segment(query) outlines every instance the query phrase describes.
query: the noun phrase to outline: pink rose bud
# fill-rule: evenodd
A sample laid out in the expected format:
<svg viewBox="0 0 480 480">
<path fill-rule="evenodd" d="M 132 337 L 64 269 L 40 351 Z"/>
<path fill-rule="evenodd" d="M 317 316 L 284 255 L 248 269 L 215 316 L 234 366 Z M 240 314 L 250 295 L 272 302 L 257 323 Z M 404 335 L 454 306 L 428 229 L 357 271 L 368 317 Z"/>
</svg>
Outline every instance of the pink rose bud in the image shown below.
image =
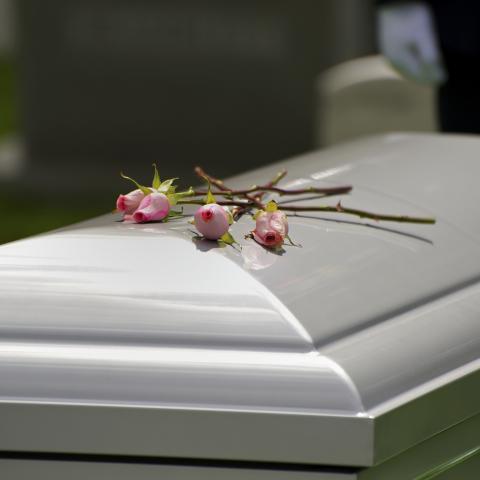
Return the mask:
<svg viewBox="0 0 480 480">
<path fill-rule="evenodd" d="M 133 214 L 133 220 L 137 223 L 162 220 L 168 215 L 170 208 L 170 204 L 166 195 L 162 193 L 155 192 L 144 197 L 138 208 Z"/>
<path fill-rule="evenodd" d="M 278 247 L 283 244 L 285 236 L 288 235 L 288 222 L 285 213 L 279 210 L 272 212 L 263 212 L 259 214 L 256 220 L 256 228 L 252 233 L 255 240 L 259 243 L 267 247 Z"/>
<path fill-rule="evenodd" d="M 139 189 L 137 189 L 132 191 L 125 195 L 119 195 L 116 204 L 116 208 L 121 212 L 128 215 L 132 214 L 139 206 L 141 202 L 145 196 L 143 192 Z"/>
<path fill-rule="evenodd" d="M 229 218 L 227 213 L 223 207 L 215 203 L 211 203 L 202 206 L 197 210 L 194 216 L 194 221 L 196 229 L 206 238 L 212 240 L 218 240 L 229 230 Z"/>
</svg>

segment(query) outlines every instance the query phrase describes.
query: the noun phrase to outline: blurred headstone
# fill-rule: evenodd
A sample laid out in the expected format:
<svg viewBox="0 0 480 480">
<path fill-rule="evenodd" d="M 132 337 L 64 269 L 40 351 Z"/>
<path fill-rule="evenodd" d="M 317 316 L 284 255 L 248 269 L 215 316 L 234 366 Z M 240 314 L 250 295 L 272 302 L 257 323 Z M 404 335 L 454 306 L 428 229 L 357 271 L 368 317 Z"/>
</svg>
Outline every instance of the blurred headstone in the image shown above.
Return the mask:
<svg viewBox="0 0 480 480">
<path fill-rule="evenodd" d="M 18 13 L 22 86 L 22 116 L 29 158 L 45 183 L 52 178 L 69 178 L 82 186 L 111 182 L 121 168 L 143 179 L 151 162 L 157 161 L 163 176 L 181 176 L 188 183 L 193 180 L 191 167 L 200 163 L 220 177 L 287 157 L 313 148 L 314 79 L 322 69 L 337 62 L 370 52 L 372 48 L 371 3 L 354 0 L 244 0 L 240 1 L 194 0 L 21 0 Z"/>
<path fill-rule="evenodd" d="M 362 136 L 395 131 L 414 131 L 429 132 L 437 130 L 435 92 L 433 87 L 418 84 L 405 79 L 390 66 L 383 56 L 378 55 L 352 60 L 333 67 L 320 75 L 317 84 L 317 145 L 323 147 Z"/>
</svg>

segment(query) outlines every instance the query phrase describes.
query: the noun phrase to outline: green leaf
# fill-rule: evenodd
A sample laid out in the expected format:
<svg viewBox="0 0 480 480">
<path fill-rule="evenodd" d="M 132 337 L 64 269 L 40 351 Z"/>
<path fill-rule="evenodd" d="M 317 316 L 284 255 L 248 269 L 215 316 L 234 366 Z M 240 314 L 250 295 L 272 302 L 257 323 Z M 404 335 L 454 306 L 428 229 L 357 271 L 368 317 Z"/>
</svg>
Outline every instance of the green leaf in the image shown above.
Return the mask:
<svg viewBox="0 0 480 480">
<path fill-rule="evenodd" d="M 175 193 L 167 193 L 167 197 L 171 206 L 176 205 L 180 199 L 181 200 L 184 197 L 192 196 L 195 193 L 192 187 L 191 187 L 186 191 Z"/>
<path fill-rule="evenodd" d="M 263 212 L 263 210 L 257 210 L 253 216 L 253 220 L 256 220 Z"/>
<path fill-rule="evenodd" d="M 138 189 L 140 189 L 145 195 L 149 195 L 151 192 L 152 191 L 148 188 L 139 184 L 139 183 L 132 178 L 127 176 L 122 173 L 124 172 L 120 172 L 121 177 L 134 183 Z"/>
<path fill-rule="evenodd" d="M 172 178 L 162 182 L 157 189 L 157 191 L 161 193 L 168 194 L 170 189 L 171 188 L 174 181 L 178 179 L 179 178 Z"/>
<path fill-rule="evenodd" d="M 285 235 L 285 239 L 286 237 L 290 243 L 290 245 L 297 247 L 301 247 L 301 245 L 300 244 L 296 244 L 294 243 L 289 235 Z"/>
<path fill-rule="evenodd" d="M 188 190 L 176 193 L 177 197 L 181 198 L 195 195 L 195 191 L 194 191 L 193 187 L 189 186 Z"/>
<path fill-rule="evenodd" d="M 229 225 L 232 225 L 234 223 L 234 219 L 232 214 L 230 210 L 227 208 L 225 208 L 226 214 L 227 212 L 228 221 Z"/>
<path fill-rule="evenodd" d="M 215 198 L 211 192 L 211 185 L 209 180 L 207 177 L 203 177 L 206 182 L 207 182 L 208 186 L 208 190 L 206 195 L 204 198 L 204 202 L 205 204 L 209 204 L 216 203 L 216 199 Z"/>
<path fill-rule="evenodd" d="M 154 169 L 154 175 L 152 183 L 152 187 L 156 190 L 160 187 L 161 183 L 157 167 L 155 163 L 152 164 L 152 165 Z"/>
<path fill-rule="evenodd" d="M 228 231 L 218 240 L 226 244 L 231 245 L 232 245 L 237 243 L 233 236 Z"/>
<path fill-rule="evenodd" d="M 208 204 L 216 203 L 216 199 L 215 198 L 211 192 L 210 188 L 209 187 L 207 194 L 205 198 L 205 203 Z"/>
<path fill-rule="evenodd" d="M 168 216 L 173 218 L 176 217 L 183 216 L 183 209 L 180 211 L 170 210 Z"/>
<path fill-rule="evenodd" d="M 278 210 L 277 204 L 273 199 L 266 204 L 265 211 L 268 212 L 274 212 Z"/>
</svg>

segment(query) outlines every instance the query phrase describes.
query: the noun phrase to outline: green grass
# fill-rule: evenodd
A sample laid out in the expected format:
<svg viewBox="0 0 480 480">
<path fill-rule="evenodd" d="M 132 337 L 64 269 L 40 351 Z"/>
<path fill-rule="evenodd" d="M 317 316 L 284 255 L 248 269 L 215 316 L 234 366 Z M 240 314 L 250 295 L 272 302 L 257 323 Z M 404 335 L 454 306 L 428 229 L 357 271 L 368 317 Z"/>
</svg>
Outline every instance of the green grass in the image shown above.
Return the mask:
<svg viewBox="0 0 480 480">
<path fill-rule="evenodd" d="M 16 88 L 16 71 L 14 62 L 10 59 L 4 57 L 0 57 L 0 137 L 6 134 L 14 132 L 18 129 L 18 114 Z"/>
<path fill-rule="evenodd" d="M 86 205 L 70 197 L 61 198 L 52 196 L 39 199 L 38 194 L 19 191 L 11 184 L 7 190 L 7 185 L 0 185 L 0 244 L 36 234 L 77 222 L 105 212 L 110 208 L 110 203 L 106 206 L 105 199 Z M 16 88 L 17 83 L 16 64 L 12 58 L 0 56 L 0 139 L 18 131 L 19 126 L 17 93 Z"/>
<path fill-rule="evenodd" d="M 56 198 L 37 198 L 25 196 L 0 194 L 0 216 L 2 220 L 0 226 L 0 244 L 15 240 L 71 224 L 107 212 L 105 205 L 83 205 L 68 199 Z"/>
</svg>

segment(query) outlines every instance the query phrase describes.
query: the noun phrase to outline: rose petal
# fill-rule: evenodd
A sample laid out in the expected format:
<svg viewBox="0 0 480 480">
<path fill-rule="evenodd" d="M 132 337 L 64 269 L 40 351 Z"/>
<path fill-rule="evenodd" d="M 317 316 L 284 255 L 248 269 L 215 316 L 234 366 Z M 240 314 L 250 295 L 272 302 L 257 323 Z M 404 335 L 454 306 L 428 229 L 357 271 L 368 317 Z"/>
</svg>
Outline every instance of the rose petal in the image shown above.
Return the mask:
<svg viewBox="0 0 480 480">
<path fill-rule="evenodd" d="M 141 202 L 145 196 L 141 190 L 137 189 L 132 191 L 127 194 L 123 195 L 119 195 L 117 199 L 116 206 L 118 210 L 127 214 L 132 214 L 139 206 Z"/>
<path fill-rule="evenodd" d="M 270 227 L 280 233 L 284 238 L 288 233 L 288 223 L 287 218 L 285 213 L 281 211 L 276 211 L 271 214 L 270 221 Z"/>
<path fill-rule="evenodd" d="M 133 220 L 138 223 L 142 223 L 152 221 L 156 221 L 164 219 L 168 215 L 170 208 L 170 204 L 166 195 L 156 192 L 144 197 L 138 208 L 133 214 Z"/>
<path fill-rule="evenodd" d="M 196 229 L 206 238 L 212 240 L 217 240 L 223 236 L 229 229 L 229 220 L 228 215 L 222 206 L 213 203 L 211 204 L 204 205 L 198 208 L 194 216 L 194 221 Z"/>
<path fill-rule="evenodd" d="M 284 238 L 278 231 L 270 230 L 262 234 L 255 230 L 252 233 L 254 240 L 263 245 L 267 247 L 277 247 L 283 245 Z"/>
</svg>

